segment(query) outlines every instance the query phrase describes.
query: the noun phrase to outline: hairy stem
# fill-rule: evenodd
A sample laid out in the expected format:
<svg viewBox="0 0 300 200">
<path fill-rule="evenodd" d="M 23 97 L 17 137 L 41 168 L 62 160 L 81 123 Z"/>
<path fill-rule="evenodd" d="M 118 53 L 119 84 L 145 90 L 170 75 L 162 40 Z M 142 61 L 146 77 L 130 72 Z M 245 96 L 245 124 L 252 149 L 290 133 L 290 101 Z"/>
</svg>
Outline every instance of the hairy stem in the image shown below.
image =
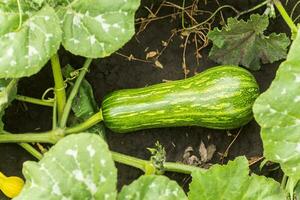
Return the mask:
<svg viewBox="0 0 300 200">
<path fill-rule="evenodd" d="M 67 123 L 68 117 L 71 110 L 73 100 L 76 96 L 78 92 L 80 86 L 85 76 L 88 71 L 90 65 L 92 61 L 92 59 L 91 58 L 87 58 L 74 85 L 69 96 L 64 109 L 63 110 L 63 114 L 61 118 L 60 125 L 61 128 L 65 128 Z"/>
<path fill-rule="evenodd" d="M 52 107 L 53 106 L 53 102 L 41 100 L 41 99 L 34 98 L 20 95 L 17 95 L 16 98 L 17 100 L 30 103 L 39 105 Z"/>
<path fill-rule="evenodd" d="M 65 85 L 62 74 L 59 58 L 57 53 L 51 59 L 52 68 L 55 85 L 55 96 L 57 100 L 58 117 L 60 120 L 63 114 L 66 102 L 66 98 Z"/>
</svg>

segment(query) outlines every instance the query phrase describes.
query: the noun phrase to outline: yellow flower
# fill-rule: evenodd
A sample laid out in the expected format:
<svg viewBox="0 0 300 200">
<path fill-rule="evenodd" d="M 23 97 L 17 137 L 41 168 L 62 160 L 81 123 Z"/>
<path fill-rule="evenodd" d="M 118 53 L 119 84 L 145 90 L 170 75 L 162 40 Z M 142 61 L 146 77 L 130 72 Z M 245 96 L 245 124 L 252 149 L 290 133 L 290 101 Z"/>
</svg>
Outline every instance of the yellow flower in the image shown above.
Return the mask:
<svg viewBox="0 0 300 200">
<path fill-rule="evenodd" d="M 0 189 L 7 197 L 12 198 L 16 197 L 20 192 L 22 189 L 24 185 L 24 181 L 20 178 L 15 176 L 7 177 L 2 173 L 0 171 Z"/>
</svg>

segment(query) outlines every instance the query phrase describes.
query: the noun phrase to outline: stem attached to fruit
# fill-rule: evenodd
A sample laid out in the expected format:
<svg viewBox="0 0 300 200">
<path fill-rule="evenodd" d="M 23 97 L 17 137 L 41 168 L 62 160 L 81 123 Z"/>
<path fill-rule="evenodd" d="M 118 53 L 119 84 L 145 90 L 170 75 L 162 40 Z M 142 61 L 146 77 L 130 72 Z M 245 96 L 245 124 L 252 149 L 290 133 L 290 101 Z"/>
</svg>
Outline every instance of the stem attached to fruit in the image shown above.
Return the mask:
<svg viewBox="0 0 300 200">
<path fill-rule="evenodd" d="M 66 135 L 67 135 L 84 131 L 88 129 L 97 124 L 103 120 L 102 111 L 100 110 L 99 112 L 95 114 L 85 121 L 84 122 L 73 127 L 67 128 L 64 133 Z"/>
</svg>

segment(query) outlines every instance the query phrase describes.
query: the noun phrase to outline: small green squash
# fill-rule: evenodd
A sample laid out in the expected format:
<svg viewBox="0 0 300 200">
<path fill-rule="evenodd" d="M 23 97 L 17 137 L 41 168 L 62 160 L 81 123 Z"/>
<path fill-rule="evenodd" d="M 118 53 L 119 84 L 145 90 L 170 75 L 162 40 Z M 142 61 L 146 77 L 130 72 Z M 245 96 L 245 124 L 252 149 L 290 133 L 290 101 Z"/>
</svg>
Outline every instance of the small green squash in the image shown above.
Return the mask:
<svg viewBox="0 0 300 200">
<path fill-rule="evenodd" d="M 242 126 L 248 123 L 253 117 L 252 110 L 252 106 L 259 93 L 259 88 L 257 82 L 250 72 L 237 66 L 217 66 L 209 69 L 192 77 L 187 79 L 158 84 L 143 88 L 137 89 L 127 89 L 116 91 L 106 96 L 102 104 L 103 119 L 106 126 L 113 131 L 119 133 L 129 132 L 144 129 L 166 127 L 189 126 L 198 126 L 216 129 L 234 129 Z"/>
</svg>

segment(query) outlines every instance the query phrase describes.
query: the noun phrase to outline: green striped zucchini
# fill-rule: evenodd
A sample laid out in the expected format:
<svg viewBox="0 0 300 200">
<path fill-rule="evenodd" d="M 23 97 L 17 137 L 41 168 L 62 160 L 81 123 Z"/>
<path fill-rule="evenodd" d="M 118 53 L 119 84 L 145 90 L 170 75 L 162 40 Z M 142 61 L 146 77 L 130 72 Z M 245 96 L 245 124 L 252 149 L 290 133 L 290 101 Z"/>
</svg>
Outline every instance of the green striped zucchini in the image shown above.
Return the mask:
<svg viewBox="0 0 300 200">
<path fill-rule="evenodd" d="M 127 89 L 116 91 L 105 97 L 102 103 L 102 110 L 104 122 L 108 128 L 115 132 L 122 133 L 144 129 L 165 127 L 188 126 L 199 126 L 216 129 L 234 129 L 246 124 L 252 119 L 252 106 L 259 93 L 259 88 L 255 79 L 247 70 L 236 66 L 219 66 L 207 70 L 192 77 L 187 79 L 158 84 L 143 88 L 137 89 Z"/>
</svg>

